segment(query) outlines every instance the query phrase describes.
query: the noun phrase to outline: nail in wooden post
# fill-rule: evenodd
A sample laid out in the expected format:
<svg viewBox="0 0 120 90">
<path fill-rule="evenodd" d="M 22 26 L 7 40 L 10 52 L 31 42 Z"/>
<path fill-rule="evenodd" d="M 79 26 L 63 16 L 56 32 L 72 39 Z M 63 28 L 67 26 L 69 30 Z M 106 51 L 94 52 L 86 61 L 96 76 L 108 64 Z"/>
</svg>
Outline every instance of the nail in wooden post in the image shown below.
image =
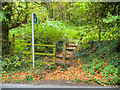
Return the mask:
<svg viewBox="0 0 120 90">
<path fill-rule="evenodd" d="M 66 65 L 66 41 L 64 41 L 63 46 L 63 59 L 62 57 L 63 61 L 63 64 Z"/>
<path fill-rule="evenodd" d="M 54 61 L 52 61 L 55 65 L 56 57 L 56 43 L 57 42 L 53 41 L 53 45 L 55 45 L 53 48 L 53 53 L 54 55 L 52 59 Z"/>
</svg>

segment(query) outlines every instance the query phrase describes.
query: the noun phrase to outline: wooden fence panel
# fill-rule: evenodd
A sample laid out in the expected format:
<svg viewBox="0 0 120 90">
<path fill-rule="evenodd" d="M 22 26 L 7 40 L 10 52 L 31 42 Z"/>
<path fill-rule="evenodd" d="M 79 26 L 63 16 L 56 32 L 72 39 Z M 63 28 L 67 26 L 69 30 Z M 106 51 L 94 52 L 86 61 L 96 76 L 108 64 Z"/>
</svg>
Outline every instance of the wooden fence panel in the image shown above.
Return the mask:
<svg viewBox="0 0 120 90">
<path fill-rule="evenodd" d="M 42 61 L 42 63 L 51 64 L 55 64 L 56 58 L 56 54 L 55 56 L 56 52 L 56 43 L 57 42 L 53 41 L 53 45 L 41 44 L 33 44 L 36 46 L 44 46 L 53 47 L 53 53 L 36 53 L 36 52 L 33 54 L 38 55 L 44 55 L 53 56 L 52 61 L 53 62 L 46 62 Z M 13 45 L 15 49 L 15 45 L 31 45 L 31 50 L 29 52 L 23 51 L 21 52 L 24 54 L 30 54 L 30 60 L 27 61 L 33 62 L 32 61 L 32 43 L 15 43 L 15 34 L 13 34 Z M 18 51 L 13 50 L 14 53 L 17 53 Z M 35 62 L 36 62 L 36 61 L 35 60 Z"/>
</svg>

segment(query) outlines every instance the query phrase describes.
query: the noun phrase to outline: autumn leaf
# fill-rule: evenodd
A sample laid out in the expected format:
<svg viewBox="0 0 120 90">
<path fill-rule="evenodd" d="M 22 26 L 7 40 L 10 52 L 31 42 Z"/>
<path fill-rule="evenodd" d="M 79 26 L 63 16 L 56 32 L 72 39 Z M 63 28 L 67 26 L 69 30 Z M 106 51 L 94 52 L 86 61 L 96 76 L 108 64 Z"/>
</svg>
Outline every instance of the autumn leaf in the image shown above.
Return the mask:
<svg viewBox="0 0 120 90">
<path fill-rule="evenodd" d="M 98 71 L 95 72 L 98 73 Z"/>
<path fill-rule="evenodd" d="M 80 59 L 78 59 L 78 63 L 80 63 Z"/>
<path fill-rule="evenodd" d="M 100 75 L 100 78 L 102 78 L 102 75 Z"/>
<path fill-rule="evenodd" d="M 105 64 L 104 62 L 104 66 L 107 66 L 106 62 Z"/>
<path fill-rule="evenodd" d="M 79 70 L 81 67 L 81 65 L 79 65 L 78 68 Z"/>
<path fill-rule="evenodd" d="M 94 51 L 89 51 L 92 53 Z"/>
<path fill-rule="evenodd" d="M 66 79 L 69 80 L 69 78 Z"/>
</svg>

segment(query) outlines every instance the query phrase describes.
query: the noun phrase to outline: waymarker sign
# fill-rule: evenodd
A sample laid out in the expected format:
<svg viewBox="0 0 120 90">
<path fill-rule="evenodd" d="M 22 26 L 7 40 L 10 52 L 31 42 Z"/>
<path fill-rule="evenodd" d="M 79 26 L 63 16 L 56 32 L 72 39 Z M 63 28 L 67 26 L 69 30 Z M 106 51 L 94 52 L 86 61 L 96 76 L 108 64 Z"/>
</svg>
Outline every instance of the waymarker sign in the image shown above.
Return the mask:
<svg viewBox="0 0 120 90">
<path fill-rule="evenodd" d="M 34 24 L 37 24 L 37 17 L 33 12 L 32 15 L 32 53 L 33 65 L 33 72 L 34 74 L 35 67 L 34 54 Z"/>
</svg>

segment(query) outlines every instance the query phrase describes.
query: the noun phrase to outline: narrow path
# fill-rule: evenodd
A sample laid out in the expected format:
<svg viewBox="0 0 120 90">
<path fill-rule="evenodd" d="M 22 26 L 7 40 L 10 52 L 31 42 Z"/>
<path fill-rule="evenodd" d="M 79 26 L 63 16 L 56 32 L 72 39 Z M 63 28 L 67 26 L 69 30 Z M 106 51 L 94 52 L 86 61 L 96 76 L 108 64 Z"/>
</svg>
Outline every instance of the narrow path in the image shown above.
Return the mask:
<svg viewBox="0 0 120 90">
<path fill-rule="evenodd" d="M 78 45 L 76 42 L 75 44 L 71 42 L 67 45 L 66 50 L 66 64 L 70 66 L 71 65 L 73 64 L 73 59 L 75 58 L 74 53 L 74 52 L 76 49 Z M 63 64 L 63 59 L 62 61 L 63 56 L 62 52 L 61 52 L 57 54 L 56 57 L 56 64 L 61 65 Z"/>
<path fill-rule="evenodd" d="M 59 64 L 55 70 L 50 70 L 50 72 L 48 73 L 44 73 L 47 75 L 43 78 L 46 80 L 70 80 L 75 81 L 73 80 L 79 79 L 84 80 L 88 78 L 85 78 L 84 73 L 80 67 L 82 66 L 82 62 L 77 62 L 79 61 L 75 60 L 75 56 L 74 53 L 78 45 L 77 43 L 73 44 L 74 43 L 71 43 L 67 45 L 66 50 L 66 64 L 70 66 L 66 68 L 68 69 L 66 70 L 67 69 L 62 69 L 64 68 L 60 65 L 63 65 L 63 60 L 62 59 L 63 57 L 62 52 L 56 55 L 56 60 L 57 64 Z"/>
</svg>

